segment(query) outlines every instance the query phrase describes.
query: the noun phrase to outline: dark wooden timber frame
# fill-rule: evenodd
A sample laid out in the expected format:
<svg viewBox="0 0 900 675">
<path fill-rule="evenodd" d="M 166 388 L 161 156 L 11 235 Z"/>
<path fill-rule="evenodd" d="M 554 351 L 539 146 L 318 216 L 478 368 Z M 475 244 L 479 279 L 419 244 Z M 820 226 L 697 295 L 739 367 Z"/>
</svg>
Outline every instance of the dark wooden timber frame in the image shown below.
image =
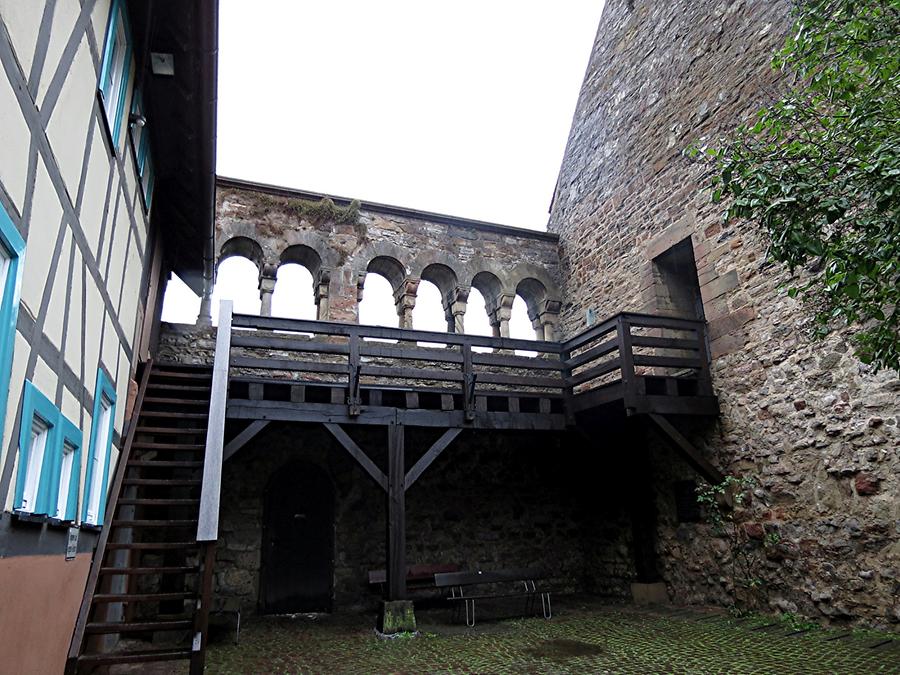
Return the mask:
<svg viewBox="0 0 900 675">
<path fill-rule="evenodd" d="M 716 415 L 718 408 L 711 384 L 705 322 L 632 313 L 619 314 L 564 342 L 548 342 L 231 314 L 230 303 L 223 302 L 218 329 L 209 430 L 223 429 L 225 417 L 249 422 L 226 446 L 222 433 L 208 442 L 204 484 L 201 513 L 217 518 L 222 461 L 236 453 L 272 421 L 320 422 L 386 494 L 387 518 L 386 600 L 406 599 L 405 494 L 441 453 L 466 429 L 560 430 L 578 423 L 580 415 L 616 414 L 649 416 L 668 441 L 708 480 L 718 482 L 722 475 L 670 424 L 665 415 Z M 387 431 L 388 469 L 384 472 L 350 436 L 343 425 L 380 425 Z M 405 426 L 444 428 L 443 435 L 405 472 Z M 204 579 L 203 604 L 209 603 Z M 211 529 L 203 541 L 213 542 Z"/>
</svg>

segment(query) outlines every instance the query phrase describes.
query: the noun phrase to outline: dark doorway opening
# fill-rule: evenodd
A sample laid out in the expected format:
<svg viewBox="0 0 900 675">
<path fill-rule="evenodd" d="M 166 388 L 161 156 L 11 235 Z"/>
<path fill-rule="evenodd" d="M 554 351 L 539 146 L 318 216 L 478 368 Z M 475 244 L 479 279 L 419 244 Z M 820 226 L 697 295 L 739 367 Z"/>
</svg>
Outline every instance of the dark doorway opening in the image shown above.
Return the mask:
<svg viewBox="0 0 900 675">
<path fill-rule="evenodd" d="M 267 485 L 264 500 L 260 602 L 262 613 L 330 612 L 332 608 L 334 556 L 334 493 L 331 481 L 324 471 L 310 463 L 296 462 L 285 466 L 276 472 Z"/>
<path fill-rule="evenodd" d="M 665 251 L 653 260 L 654 266 L 657 311 L 680 318 L 704 320 L 705 318 L 698 277 L 691 239 L 687 238 Z"/>
</svg>

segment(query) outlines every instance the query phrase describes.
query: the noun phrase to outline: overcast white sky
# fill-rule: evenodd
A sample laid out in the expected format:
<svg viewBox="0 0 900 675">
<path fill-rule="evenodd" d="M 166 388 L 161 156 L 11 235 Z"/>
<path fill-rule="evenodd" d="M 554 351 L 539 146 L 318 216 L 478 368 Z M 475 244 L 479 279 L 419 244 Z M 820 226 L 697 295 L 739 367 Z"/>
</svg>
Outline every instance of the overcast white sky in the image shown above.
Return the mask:
<svg viewBox="0 0 900 675">
<path fill-rule="evenodd" d="M 568 132 L 604 0 L 377 0 L 253 0 L 220 0 L 220 33 L 217 171 L 221 175 L 543 230 Z M 216 297 L 234 297 L 238 310 L 259 311 L 254 267 L 246 261 L 231 258 L 220 267 Z M 312 297 L 311 280 L 303 268 L 281 268 L 273 313 L 310 317 Z M 191 322 L 196 318 L 198 299 L 173 282 L 164 305 L 164 320 Z M 423 283 L 417 309 L 416 327 L 445 330 L 442 312 L 431 311 L 430 287 Z M 384 305 L 379 277 L 368 275 L 361 318 L 385 315 L 383 311 L 366 311 L 366 305 Z M 488 324 L 474 316 L 480 298 L 467 311 L 467 332 L 483 332 Z M 516 329 L 520 337 L 533 337 L 527 320 Z"/>
</svg>

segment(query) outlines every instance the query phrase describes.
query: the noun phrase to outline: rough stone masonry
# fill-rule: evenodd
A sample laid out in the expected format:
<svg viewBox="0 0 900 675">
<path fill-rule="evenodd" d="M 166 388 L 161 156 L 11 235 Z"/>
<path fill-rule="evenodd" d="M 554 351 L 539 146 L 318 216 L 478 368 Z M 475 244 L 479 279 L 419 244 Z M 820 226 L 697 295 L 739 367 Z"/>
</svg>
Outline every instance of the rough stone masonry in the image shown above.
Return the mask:
<svg viewBox="0 0 900 675">
<path fill-rule="evenodd" d="M 564 337 L 585 329 L 588 312 L 599 317 L 621 310 L 672 311 L 658 287 L 661 282 L 660 255 L 687 239 L 695 261 L 704 315 L 709 322 L 714 379 L 722 413 L 717 424 L 693 428 L 692 439 L 723 471 L 756 478 L 758 485 L 744 528 L 755 539 L 777 533 L 780 542 L 768 552 L 763 571 L 772 608 L 839 620 L 857 620 L 897 628 L 900 623 L 900 448 L 898 425 L 900 382 L 895 372 L 874 373 L 853 357 L 846 330 L 837 330 L 821 342 L 810 339 L 811 314 L 783 291 L 787 272 L 766 262 L 764 241 L 750 224 L 722 221 L 721 211 L 701 190 L 704 168 L 686 157 L 683 151 L 696 139 L 713 138 L 735 126 L 778 85 L 768 60 L 790 26 L 788 1 L 608 0 L 580 95 L 552 206 L 550 230 L 559 234 L 563 306 L 560 329 Z M 673 599 L 680 601 L 727 601 L 724 544 L 701 524 L 677 523 L 671 482 L 690 474 L 678 463 L 667 463 L 659 452 L 655 475 L 660 512 L 658 532 L 661 571 Z"/>
</svg>

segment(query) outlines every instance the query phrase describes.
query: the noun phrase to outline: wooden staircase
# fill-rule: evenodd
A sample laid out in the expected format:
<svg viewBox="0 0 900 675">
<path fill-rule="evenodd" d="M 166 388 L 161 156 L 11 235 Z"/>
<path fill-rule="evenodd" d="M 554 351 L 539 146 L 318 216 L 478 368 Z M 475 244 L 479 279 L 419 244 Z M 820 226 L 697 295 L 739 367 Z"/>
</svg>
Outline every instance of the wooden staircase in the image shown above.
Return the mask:
<svg viewBox="0 0 900 675">
<path fill-rule="evenodd" d="M 145 366 L 128 433 L 110 490 L 105 519 L 94 557 L 68 657 L 66 673 L 88 673 L 101 666 L 191 659 L 191 673 L 202 672 L 212 581 L 215 542 L 199 542 L 197 537 L 212 377 L 212 368 L 177 365 L 150 365 Z"/>
</svg>

